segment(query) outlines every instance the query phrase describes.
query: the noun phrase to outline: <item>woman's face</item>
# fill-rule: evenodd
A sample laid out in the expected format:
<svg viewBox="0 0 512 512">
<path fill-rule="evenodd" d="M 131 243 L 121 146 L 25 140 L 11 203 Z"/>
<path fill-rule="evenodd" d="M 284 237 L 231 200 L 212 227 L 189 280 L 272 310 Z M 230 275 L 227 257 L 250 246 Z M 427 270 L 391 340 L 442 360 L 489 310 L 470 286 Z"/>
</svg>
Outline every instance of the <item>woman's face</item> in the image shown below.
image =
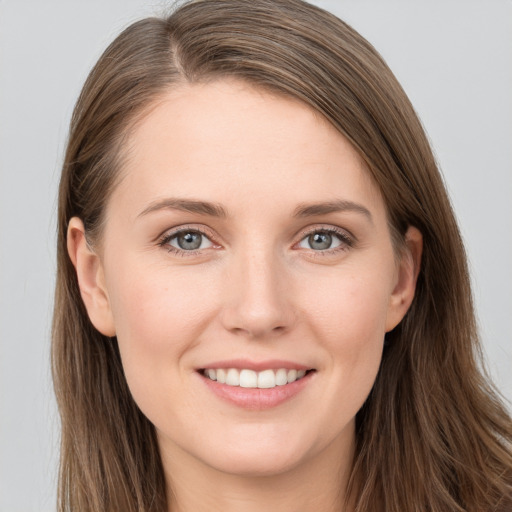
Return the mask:
<svg viewBox="0 0 512 512">
<path fill-rule="evenodd" d="M 224 80 L 202 85 L 185 85 L 168 93 L 137 126 L 129 141 L 122 179 L 109 200 L 99 259 L 87 252 L 77 224 L 70 227 L 70 237 L 84 254 L 73 261 L 85 261 L 81 279 L 82 293 L 94 325 L 104 333 L 117 336 L 126 378 L 136 403 L 156 428 L 164 460 L 218 469 L 224 472 L 251 475 L 276 474 L 353 447 L 355 417 L 371 389 L 379 367 L 385 334 L 400 321 L 413 297 L 414 281 L 411 258 L 398 258 L 392 246 L 383 199 L 353 147 L 332 126 L 306 106 L 294 100 L 272 95 L 240 82 Z"/>
</svg>

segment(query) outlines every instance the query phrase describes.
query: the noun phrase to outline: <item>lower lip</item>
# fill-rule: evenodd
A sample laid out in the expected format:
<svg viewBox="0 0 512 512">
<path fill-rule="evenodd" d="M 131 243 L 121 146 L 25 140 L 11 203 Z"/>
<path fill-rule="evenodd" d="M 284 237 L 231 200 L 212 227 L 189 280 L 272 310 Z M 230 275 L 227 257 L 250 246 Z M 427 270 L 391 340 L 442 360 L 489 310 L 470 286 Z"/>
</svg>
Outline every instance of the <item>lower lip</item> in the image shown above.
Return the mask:
<svg viewBox="0 0 512 512">
<path fill-rule="evenodd" d="M 250 410 L 261 410 L 273 408 L 293 398 L 308 385 L 316 372 L 312 371 L 300 379 L 288 384 L 265 389 L 255 388 L 247 388 L 236 386 L 231 386 L 214 381 L 206 377 L 199 373 L 198 374 L 211 391 L 220 398 L 238 407 Z"/>
</svg>

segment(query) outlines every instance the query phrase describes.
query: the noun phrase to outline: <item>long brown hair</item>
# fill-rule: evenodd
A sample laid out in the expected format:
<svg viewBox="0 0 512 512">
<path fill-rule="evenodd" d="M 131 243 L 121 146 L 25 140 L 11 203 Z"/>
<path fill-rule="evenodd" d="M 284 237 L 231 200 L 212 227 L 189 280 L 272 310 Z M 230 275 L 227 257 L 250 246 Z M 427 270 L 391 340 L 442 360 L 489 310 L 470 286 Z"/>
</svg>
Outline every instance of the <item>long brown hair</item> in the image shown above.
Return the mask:
<svg viewBox="0 0 512 512">
<path fill-rule="evenodd" d="M 397 511 L 464 512 L 512 509 L 512 428 L 509 415 L 482 371 L 465 252 L 446 191 L 424 131 L 406 95 L 381 57 L 365 39 L 335 16 L 300 0 L 199 0 L 185 3 L 167 18 L 149 18 L 131 25 L 109 46 L 88 77 L 73 114 L 59 192 L 58 235 L 58 265 L 53 332 L 53 374 L 62 422 L 59 511 L 162 512 L 167 510 L 165 483 L 154 428 L 134 404 L 125 380 L 116 341 L 97 332 L 89 320 L 79 292 L 76 275 L 66 250 L 67 225 L 73 215 L 83 219 L 89 241 L 100 239 L 105 207 L 126 153 L 123 143 L 131 128 L 160 95 L 179 82 L 192 83 L 232 76 L 271 91 L 297 98 L 320 113 L 354 144 L 382 192 L 393 234 L 399 240 L 411 224 L 423 232 L 424 253 L 414 301 L 402 323 L 387 335 L 381 367 L 372 391 L 356 418 L 357 444 L 349 486 L 358 512 Z"/>
</svg>

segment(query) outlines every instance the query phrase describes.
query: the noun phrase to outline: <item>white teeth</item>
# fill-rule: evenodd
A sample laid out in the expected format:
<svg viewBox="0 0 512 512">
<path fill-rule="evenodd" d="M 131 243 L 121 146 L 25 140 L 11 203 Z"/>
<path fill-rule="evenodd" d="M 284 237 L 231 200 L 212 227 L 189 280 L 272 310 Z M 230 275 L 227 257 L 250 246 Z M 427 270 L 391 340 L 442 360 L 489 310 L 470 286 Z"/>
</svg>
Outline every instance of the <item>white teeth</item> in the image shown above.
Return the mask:
<svg viewBox="0 0 512 512">
<path fill-rule="evenodd" d="M 246 388 L 254 388 L 267 389 L 285 385 L 293 382 L 305 376 L 306 371 L 293 369 L 288 370 L 283 368 L 275 370 L 270 369 L 259 372 L 247 369 L 240 370 L 233 368 L 227 369 L 205 369 L 202 374 L 212 380 L 216 380 L 220 383 L 232 386 L 238 386 Z"/>
<path fill-rule="evenodd" d="M 240 370 L 240 386 L 247 388 L 254 388 L 258 387 L 258 374 L 254 371 L 246 369 Z"/>
<path fill-rule="evenodd" d="M 275 374 L 274 371 L 269 369 L 258 373 L 258 388 L 272 388 L 276 386 L 275 378 Z"/>
<path fill-rule="evenodd" d="M 293 369 L 289 369 L 287 373 L 287 382 L 289 383 L 294 382 L 297 378 L 297 370 Z"/>
<path fill-rule="evenodd" d="M 240 384 L 240 373 L 237 369 L 231 368 L 232 369 L 228 369 L 226 377 L 226 384 L 232 386 L 239 386 Z"/>
<path fill-rule="evenodd" d="M 288 383 L 287 376 L 287 370 L 285 369 L 278 369 L 275 375 L 275 379 L 276 385 L 282 386 Z"/>
</svg>

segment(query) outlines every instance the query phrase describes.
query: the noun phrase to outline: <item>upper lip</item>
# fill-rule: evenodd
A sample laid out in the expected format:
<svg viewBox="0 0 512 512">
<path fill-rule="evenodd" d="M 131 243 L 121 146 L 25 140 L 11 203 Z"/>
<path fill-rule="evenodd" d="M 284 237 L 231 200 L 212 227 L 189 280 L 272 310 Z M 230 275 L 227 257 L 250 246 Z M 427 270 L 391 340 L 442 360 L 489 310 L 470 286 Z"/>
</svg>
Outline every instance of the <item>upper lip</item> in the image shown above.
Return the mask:
<svg viewBox="0 0 512 512">
<path fill-rule="evenodd" d="M 314 368 L 310 366 L 287 360 L 278 360 L 276 359 L 260 361 L 256 361 L 244 359 L 232 359 L 230 360 L 214 361 L 198 368 L 199 369 L 224 369 L 233 368 L 241 370 L 244 369 L 249 369 L 257 372 L 269 369 L 277 370 L 282 368 L 286 369 L 309 370 Z"/>
</svg>

